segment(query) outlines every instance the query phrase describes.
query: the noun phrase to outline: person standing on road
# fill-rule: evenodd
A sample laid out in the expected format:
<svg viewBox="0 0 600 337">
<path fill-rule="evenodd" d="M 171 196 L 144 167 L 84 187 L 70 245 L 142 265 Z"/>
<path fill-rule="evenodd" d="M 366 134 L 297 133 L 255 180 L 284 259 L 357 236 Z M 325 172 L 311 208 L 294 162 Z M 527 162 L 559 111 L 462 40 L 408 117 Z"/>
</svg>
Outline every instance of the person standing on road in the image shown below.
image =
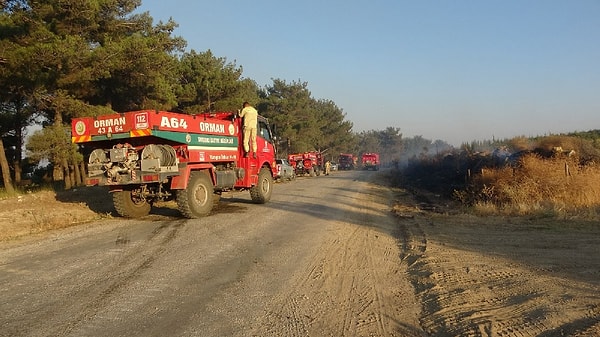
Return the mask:
<svg viewBox="0 0 600 337">
<path fill-rule="evenodd" d="M 331 163 L 328 159 L 325 164 L 325 175 L 329 175 L 330 173 L 331 167 Z"/>
<path fill-rule="evenodd" d="M 243 102 L 243 108 L 239 114 L 239 116 L 243 118 L 243 144 L 245 153 L 244 156 L 248 157 L 250 150 L 250 145 L 252 146 L 253 158 L 257 159 L 256 155 L 257 147 L 256 138 L 258 121 L 257 120 L 258 115 L 258 111 L 247 102 Z"/>
</svg>

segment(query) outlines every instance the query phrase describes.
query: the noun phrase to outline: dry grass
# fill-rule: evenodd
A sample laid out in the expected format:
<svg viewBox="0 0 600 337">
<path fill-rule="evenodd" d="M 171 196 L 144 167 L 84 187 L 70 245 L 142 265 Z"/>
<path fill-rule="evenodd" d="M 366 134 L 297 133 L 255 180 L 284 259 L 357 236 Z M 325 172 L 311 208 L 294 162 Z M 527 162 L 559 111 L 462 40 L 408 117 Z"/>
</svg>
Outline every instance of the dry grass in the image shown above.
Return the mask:
<svg viewBox="0 0 600 337">
<path fill-rule="evenodd" d="M 442 153 L 433 157 L 413 158 L 409 159 L 406 165 L 392 174 L 394 185 L 419 191 L 423 190 L 460 202 L 464 207 L 481 215 L 504 215 L 565 218 L 572 217 L 595 219 L 600 218 L 600 138 L 594 134 L 580 136 L 548 136 L 537 139 L 521 137 L 513 139 L 506 144 L 507 152 L 513 154 L 509 157 L 495 156 L 494 151 L 465 148 L 459 152 Z"/>
<path fill-rule="evenodd" d="M 456 191 L 455 196 L 465 203 L 471 204 L 477 212 L 485 213 L 496 212 L 514 214 L 536 214 L 542 216 L 582 215 L 595 217 L 600 209 L 600 168 L 593 166 L 580 167 L 576 159 L 567 157 L 543 159 L 535 155 L 529 155 L 522 158 L 518 166 L 484 170 L 481 175 L 474 177 L 467 189 L 463 191 Z"/>
<path fill-rule="evenodd" d="M 49 187 L 45 187 L 24 191 L 20 191 L 14 195 L 0 193 L 0 242 L 11 240 L 33 234 L 42 233 L 50 230 L 68 227 L 90 221 L 111 216 L 112 208 L 112 200 L 106 190 L 93 187 L 56 191 Z"/>
</svg>

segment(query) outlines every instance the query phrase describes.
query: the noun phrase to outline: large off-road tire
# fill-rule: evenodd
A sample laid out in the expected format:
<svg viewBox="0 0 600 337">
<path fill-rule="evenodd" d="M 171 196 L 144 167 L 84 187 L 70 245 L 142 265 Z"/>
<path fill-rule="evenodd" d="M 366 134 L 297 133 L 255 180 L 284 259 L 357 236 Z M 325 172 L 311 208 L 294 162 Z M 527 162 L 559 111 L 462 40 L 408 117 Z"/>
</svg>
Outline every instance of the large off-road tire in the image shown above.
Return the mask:
<svg viewBox="0 0 600 337">
<path fill-rule="evenodd" d="M 269 169 L 262 167 L 259 173 L 257 185 L 252 187 L 250 190 L 250 195 L 253 202 L 261 204 L 267 203 L 270 200 L 272 192 L 273 184 L 274 183 L 273 178 Z"/>
<path fill-rule="evenodd" d="M 206 173 L 199 171 L 195 171 L 190 174 L 187 188 L 184 190 L 177 190 L 177 203 L 179 211 L 186 217 L 191 219 L 204 217 L 210 213 L 214 205 L 214 187 L 210 178 Z"/>
<path fill-rule="evenodd" d="M 151 209 L 151 204 L 144 199 L 136 197 L 134 192 L 133 194 L 131 190 L 125 190 L 121 191 L 112 192 L 113 204 L 115 209 L 120 216 L 130 218 L 137 218 L 145 216 L 149 214 Z"/>
</svg>

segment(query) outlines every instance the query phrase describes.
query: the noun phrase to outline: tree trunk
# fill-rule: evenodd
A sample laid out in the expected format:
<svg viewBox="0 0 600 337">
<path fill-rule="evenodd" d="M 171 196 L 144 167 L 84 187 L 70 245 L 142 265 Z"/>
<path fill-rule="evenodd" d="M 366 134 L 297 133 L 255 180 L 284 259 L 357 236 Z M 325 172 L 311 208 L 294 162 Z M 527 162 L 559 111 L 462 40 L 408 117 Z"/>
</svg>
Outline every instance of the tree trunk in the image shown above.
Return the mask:
<svg viewBox="0 0 600 337">
<path fill-rule="evenodd" d="M 11 194 L 15 192 L 15 190 L 12 184 L 9 166 L 8 162 L 4 148 L 2 139 L 0 137 L 0 166 L 2 173 L 4 185 L 5 188 L 8 193 Z"/>
<path fill-rule="evenodd" d="M 14 170 L 15 183 L 18 187 L 19 186 L 22 180 L 22 174 L 21 161 L 19 160 L 15 160 L 14 162 L 13 160 Z"/>
<path fill-rule="evenodd" d="M 79 165 L 75 164 L 74 166 L 73 164 L 74 182 L 75 186 L 81 186 L 82 184 L 81 175 L 79 169 Z"/>
<path fill-rule="evenodd" d="M 62 165 L 59 163 L 54 163 L 53 172 L 52 178 L 54 182 L 58 181 L 62 181 L 64 178 L 64 171 Z"/>
<path fill-rule="evenodd" d="M 78 186 L 75 174 L 75 167 L 76 169 L 77 165 L 69 165 L 69 178 L 71 186 L 71 187 L 75 187 Z"/>
<path fill-rule="evenodd" d="M 13 162 L 14 168 L 14 180 L 16 185 L 20 187 L 22 180 L 22 170 L 23 154 L 24 136 L 25 138 L 24 130 L 26 126 L 24 125 L 26 118 L 23 111 L 23 103 L 23 101 L 15 102 L 16 109 L 15 112 L 15 137 L 17 141 L 16 150 L 16 154 Z"/>
<path fill-rule="evenodd" d="M 57 181 L 64 180 L 64 189 L 71 189 L 72 186 L 70 178 L 68 162 L 66 158 L 57 158 L 55 163 L 54 174 L 54 178 L 55 182 Z M 56 107 L 53 124 L 59 127 L 63 127 L 63 117 L 60 108 Z"/>
<path fill-rule="evenodd" d="M 84 162 L 80 162 L 80 170 L 82 185 L 85 185 L 86 181 L 86 166 Z"/>
<path fill-rule="evenodd" d="M 67 189 L 67 190 L 72 188 L 72 184 L 70 172 L 68 163 L 66 159 L 63 159 L 62 162 L 62 166 L 64 170 L 64 179 L 65 189 Z"/>
</svg>

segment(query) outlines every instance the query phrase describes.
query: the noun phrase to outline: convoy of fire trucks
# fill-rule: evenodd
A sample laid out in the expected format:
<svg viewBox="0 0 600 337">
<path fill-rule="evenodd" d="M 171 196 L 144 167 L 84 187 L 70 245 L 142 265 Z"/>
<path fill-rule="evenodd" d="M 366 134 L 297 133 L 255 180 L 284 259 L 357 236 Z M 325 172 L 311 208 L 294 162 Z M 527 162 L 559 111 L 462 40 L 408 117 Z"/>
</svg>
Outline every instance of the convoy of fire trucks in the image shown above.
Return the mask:
<svg viewBox="0 0 600 337">
<path fill-rule="evenodd" d="M 154 202 L 175 200 L 180 213 L 187 218 L 200 218 L 210 213 L 224 191 L 249 191 L 251 199 L 258 204 L 270 201 L 274 180 L 278 174 L 277 168 L 275 140 L 267 119 L 262 116 L 258 116 L 257 157 L 244 155 L 242 119 L 232 112 L 217 112 L 192 115 L 163 111 L 142 110 L 94 117 L 76 118 L 72 120 L 72 142 L 78 144 L 80 151 L 88 158 L 86 186 L 107 186 L 115 209 L 120 216 L 134 218 L 149 215 Z M 324 151 L 310 151 L 287 155 L 296 175 L 320 176 L 325 166 Z M 359 163 L 364 168 L 379 169 L 379 155 L 375 153 L 364 153 L 360 160 L 352 154 L 342 153 L 338 158 L 340 170 L 354 170 Z"/>
<path fill-rule="evenodd" d="M 248 190 L 253 201 L 257 203 L 267 203 L 271 197 L 276 153 L 272 134 L 267 120 L 259 116 L 257 138 L 257 158 L 243 156 L 241 119 L 234 113 L 226 112 L 191 115 L 160 111 L 144 110 L 102 116 L 77 118 L 72 121 L 72 142 L 79 144 L 83 153 L 89 157 L 86 185 L 91 186 L 95 185 L 108 186 L 117 214 L 126 217 L 139 217 L 149 214 L 152 204 L 157 201 L 176 200 L 179 211 L 187 218 L 196 218 L 207 215 L 224 191 Z"/>
</svg>

